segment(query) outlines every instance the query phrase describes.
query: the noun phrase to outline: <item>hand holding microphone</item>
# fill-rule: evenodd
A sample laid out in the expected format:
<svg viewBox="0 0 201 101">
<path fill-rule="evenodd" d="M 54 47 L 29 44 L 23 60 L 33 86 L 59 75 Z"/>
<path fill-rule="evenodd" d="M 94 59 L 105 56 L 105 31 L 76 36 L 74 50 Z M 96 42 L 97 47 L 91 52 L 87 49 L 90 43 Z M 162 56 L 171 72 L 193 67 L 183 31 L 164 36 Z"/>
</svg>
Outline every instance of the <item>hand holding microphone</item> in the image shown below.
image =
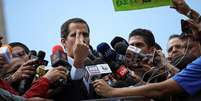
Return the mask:
<svg viewBox="0 0 201 101">
<path fill-rule="evenodd" d="M 37 63 L 37 60 L 35 59 L 31 59 L 33 60 L 30 60 L 26 62 L 19 67 L 19 69 L 17 69 L 17 70 L 12 76 L 14 80 L 21 80 L 30 78 L 31 76 L 35 74 L 35 69 L 36 71 L 35 67 L 32 66 Z"/>
<path fill-rule="evenodd" d="M 61 80 L 61 78 L 64 80 L 66 80 L 68 75 L 68 71 L 69 72 L 65 67 L 61 66 L 60 66 L 56 68 L 54 68 L 52 69 L 47 72 L 43 77 L 46 77 L 50 82 L 52 84 L 59 80 Z"/>
<path fill-rule="evenodd" d="M 111 96 L 113 91 L 114 91 L 114 88 L 110 86 L 102 79 L 98 80 L 93 81 L 93 87 L 94 87 L 97 94 L 105 97 L 110 97 Z"/>
</svg>

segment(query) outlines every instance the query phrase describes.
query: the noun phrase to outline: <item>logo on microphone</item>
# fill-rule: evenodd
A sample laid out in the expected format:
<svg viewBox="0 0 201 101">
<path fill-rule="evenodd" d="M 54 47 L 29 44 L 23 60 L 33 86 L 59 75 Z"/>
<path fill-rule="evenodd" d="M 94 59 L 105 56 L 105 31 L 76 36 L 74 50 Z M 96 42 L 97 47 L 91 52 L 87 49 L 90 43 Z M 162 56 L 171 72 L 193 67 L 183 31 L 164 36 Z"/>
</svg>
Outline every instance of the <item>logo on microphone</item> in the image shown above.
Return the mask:
<svg viewBox="0 0 201 101">
<path fill-rule="evenodd" d="M 117 74 L 122 77 L 124 77 L 128 72 L 128 71 L 124 65 L 121 65 L 119 69 L 117 70 Z"/>
</svg>

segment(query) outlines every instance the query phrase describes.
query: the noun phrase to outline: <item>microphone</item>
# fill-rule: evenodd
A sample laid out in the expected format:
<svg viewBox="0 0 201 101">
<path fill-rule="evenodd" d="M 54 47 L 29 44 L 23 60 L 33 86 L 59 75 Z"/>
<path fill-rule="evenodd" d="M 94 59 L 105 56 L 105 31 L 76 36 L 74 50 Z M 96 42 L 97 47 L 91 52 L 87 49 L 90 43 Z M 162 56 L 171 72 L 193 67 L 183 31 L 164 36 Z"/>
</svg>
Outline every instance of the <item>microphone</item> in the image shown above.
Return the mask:
<svg viewBox="0 0 201 101">
<path fill-rule="evenodd" d="M 120 47 L 118 46 L 124 45 L 124 47 L 128 47 L 128 45 L 129 45 L 127 41 L 121 37 L 117 36 L 110 42 L 112 43 L 110 43 L 112 47 L 116 52 L 120 54 L 125 55 L 125 51 L 126 53 L 125 48 Z M 120 44 L 122 45 L 119 45 Z"/>
<path fill-rule="evenodd" d="M 106 43 L 102 43 L 97 46 L 97 51 L 101 53 L 103 55 L 103 59 L 107 62 L 111 69 L 113 73 L 115 73 L 117 77 L 117 79 L 123 80 L 127 82 L 131 83 L 131 85 L 135 84 L 137 82 L 134 82 L 134 81 L 125 65 L 121 63 L 116 60 L 117 59 L 116 57 L 118 54 L 110 48 L 110 46 Z"/>
<path fill-rule="evenodd" d="M 149 59 L 151 56 L 152 55 L 143 54 L 141 49 L 137 47 L 130 45 L 127 44 L 124 39 L 122 38 L 121 37 L 122 41 L 123 39 L 124 41 L 118 42 L 115 46 L 116 48 L 115 49 L 117 53 L 122 54 L 126 56 L 125 58 L 126 62 L 125 61 L 126 66 L 131 67 L 137 67 L 136 63 L 138 63 L 143 60 L 144 60 L 144 61 Z"/>
<path fill-rule="evenodd" d="M 38 57 L 37 61 L 38 59 L 38 66 L 43 65 L 47 66 L 48 65 L 48 61 L 46 60 L 44 60 L 44 59 L 46 55 L 46 53 L 45 52 L 40 50 L 38 53 L 37 57 Z"/>
<path fill-rule="evenodd" d="M 29 55 L 29 59 L 34 59 L 39 58 L 37 56 L 37 52 L 34 50 L 30 50 Z"/>
<path fill-rule="evenodd" d="M 51 60 L 51 63 L 52 67 L 56 67 L 61 66 L 68 68 L 66 69 L 69 70 L 71 69 L 71 66 L 68 62 L 67 53 L 64 52 L 63 48 L 59 45 L 55 45 L 52 49 L 52 55 L 50 56 Z M 68 80 L 64 80 L 63 78 L 60 78 L 58 81 L 57 80 L 53 86 L 54 87 L 62 86 L 66 85 L 67 81 Z M 67 74 L 70 72 L 68 71 L 67 71 L 66 75 Z"/>
<path fill-rule="evenodd" d="M 52 49 L 52 55 L 50 56 L 51 60 L 51 63 L 52 67 L 64 66 L 65 67 L 69 70 L 71 69 L 71 65 L 68 63 L 68 59 L 67 55 L 64 51 L 62 47 L 59 45 L 55 45 Z"/>
<path fill-rule="evenodd" d="M 44 60 L 46 53 L 45 52 L 40 50 L 37 55 L 37 52 L 35 50 L 31 50 L 29 53 L 30 60 L 31 59 L 36 59 L 37 63 L 32 66 L 35 68 L 36 71 L 38 67 L 42 65 L 47 66 L 48 62 L 47 60 Z M 30 77 L 21 81 L 20 84 L 19 88 L 19 92 L 22 94 L 26 92 L 26 90 L 27 90 L 31 87 L 33 80 L 35 76 L 35 73 L 34 75 L 30 75 Z"/>
<path fill-rule="evenodd" d="M 112 73 L 112 72 L 108 64 L 99 64 L 95 65 L 85 66 L 85 67 L 87 71 L 87 72 L 84 77 L 86 81 L 87 80 L 89 82 L 93 81 L 102 77 L 104 76 L 102 75 L 106 75 Z"/>
</svg>

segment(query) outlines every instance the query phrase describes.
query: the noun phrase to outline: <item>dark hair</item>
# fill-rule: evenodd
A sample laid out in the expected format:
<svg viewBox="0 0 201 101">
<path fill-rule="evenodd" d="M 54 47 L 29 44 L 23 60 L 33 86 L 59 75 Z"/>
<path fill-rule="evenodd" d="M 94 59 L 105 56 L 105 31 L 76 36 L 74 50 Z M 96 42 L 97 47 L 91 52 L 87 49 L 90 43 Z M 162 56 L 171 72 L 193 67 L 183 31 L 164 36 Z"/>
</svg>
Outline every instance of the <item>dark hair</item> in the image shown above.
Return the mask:
<svg viewBox="0 0 201 101">
<path fill-rule="evenodd" d="M 151 47 L 155 45 L 155 39 L 153 34 L 150 30 L 138 28 L 138 29 L 133 30 L 129 35 L 129 39 L 134 36 L 139 36 L 143 37 L 144 40 L 147 45 Z"/>
<path fill-rule="evenodd" d="M 180 38 L 182 36 L 177 34 L 172 34 L 171 37 L 170 35 L 168 40 L 170 40 L 174 38 Z"/>
<path fill-rule="evenodd" d="M 66 22 L 62 24 L 61 29 L 61 38 L 66 38 L 68 35 L 70 31 L 69 30 L 69 25 L 72 23 L 81 23 L 86 24 L 88 31 L 89 33 L 90 31 L 89 27 L 87 23 L 87 22 L 80 18 L 73 18 L 66 21 Z"/>
<path fill-rule="evenodd" d="M 28 53 L 29 55 L 29 51 L 30 51 L 28 47 L 24 44 L 19 42 L 14 42 L 7 44 L 12 47 L 11 48 L 18 46 L 24 49 L 27 55 Z"/>
<path fill-rule="evenodd" d="M 157 43 L 155 43 L 155 48 L 158 50 L 162 50 L 161 46 Z"/>
</svg>

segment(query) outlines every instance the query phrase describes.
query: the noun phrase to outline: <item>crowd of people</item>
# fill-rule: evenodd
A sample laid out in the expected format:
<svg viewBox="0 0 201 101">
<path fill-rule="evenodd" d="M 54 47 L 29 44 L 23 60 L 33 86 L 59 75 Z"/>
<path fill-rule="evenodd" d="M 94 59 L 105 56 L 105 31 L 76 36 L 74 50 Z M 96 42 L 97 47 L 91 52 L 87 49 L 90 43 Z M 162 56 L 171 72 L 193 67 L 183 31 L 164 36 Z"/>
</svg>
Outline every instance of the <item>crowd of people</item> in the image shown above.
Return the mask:
<svg viewBox="0 0 201 101">
<path fill-rule="evenodd" d="M 30 50 L 27 46 L 20 42 L 13 42 L 5 45 L 0 42 L 0 101 L 75 101 L 116 97 L 141 96 L 145 97 L 150 101 L 199 101 L 201 98 L 201 41 L 201 17 L 199 13 L 188 6 L 184 0 L 172 0 L 173 4 L 171 7 L 181 14 L 186 16 L 190 19 L 181 20 L 182 34 L 174 34 L 169 37 L 167 44 L 167 56 L 164 55 L 160 46 L 156 41 L 154 35 L 151 30 L 140 28 L 134 29 L 129 35 L 128 41 L 118 36 L 111 41 L 112 48 L 106 43 L 100 43 L 95 51 L 90 44 L 90 29 L 86 21 L 80 18 L 72 18 L 63 23 L 60 34 L 61 36 L 61 43 L 63 50 L 57 47 L 53 49 L 54 53 L 51 57 L 52 68 L 46 71 L 47 62 L 44 58 L 46 53 L 43 51 L 36 52 L 35 50 Z M 97 67 L 101 65 L 103 69 L 107 69 L 106 63 L 112 71 L 111 73 L 96 73 Z M 92 72 L 88 69 L 89 67 L 92 68 Z M 2 40 L 3 36 L 0 36 L 0 40 Z"/>
</svg>

